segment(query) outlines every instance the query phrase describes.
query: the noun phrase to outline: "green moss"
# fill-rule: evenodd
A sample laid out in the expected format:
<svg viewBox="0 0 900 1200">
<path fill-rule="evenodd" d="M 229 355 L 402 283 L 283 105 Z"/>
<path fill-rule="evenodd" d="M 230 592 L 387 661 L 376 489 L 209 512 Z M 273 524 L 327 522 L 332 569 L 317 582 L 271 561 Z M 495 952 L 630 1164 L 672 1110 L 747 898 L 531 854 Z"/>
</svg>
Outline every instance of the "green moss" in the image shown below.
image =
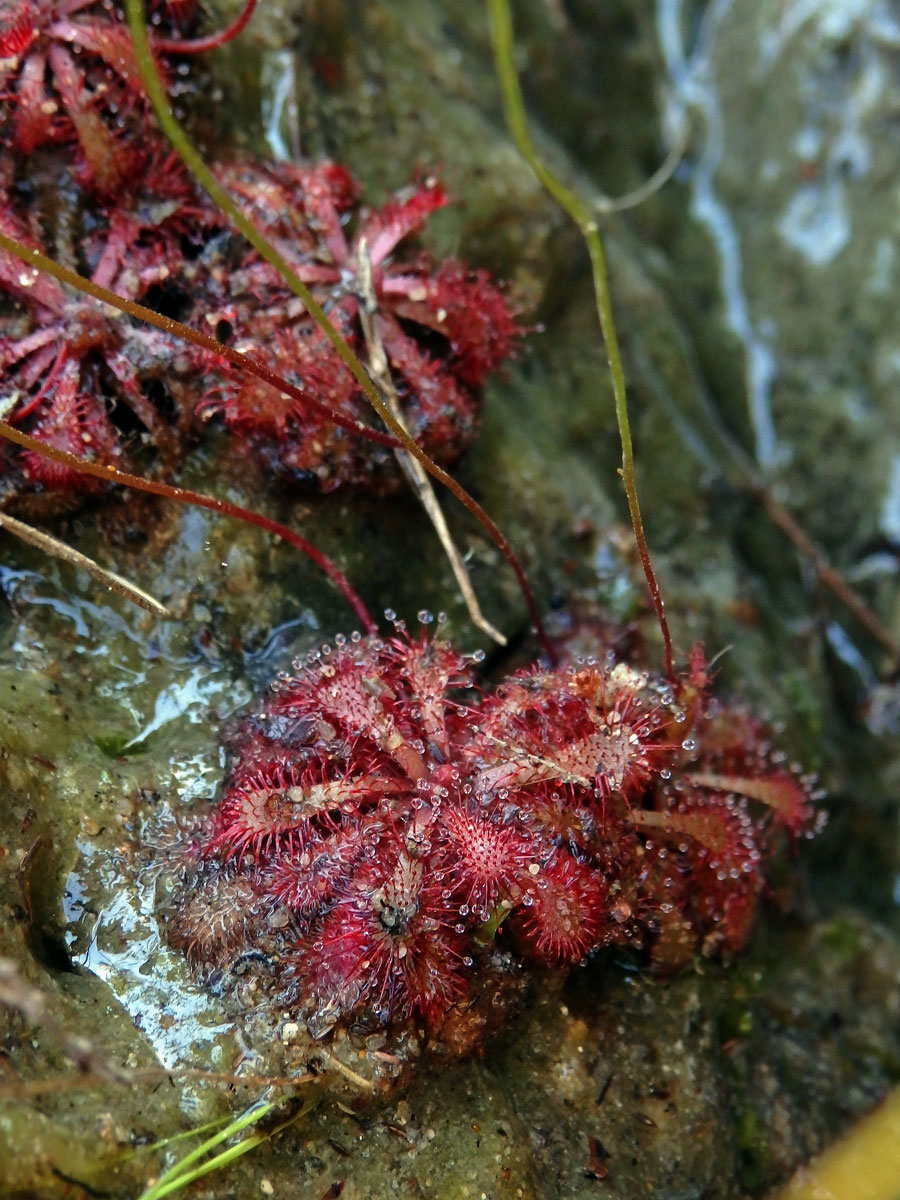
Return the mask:
<svg viewBox="0 0 900 1200">
<path fill-rule="evenodd" d="M 848 960 L 857 954 L 860 948 L 861 938 L 859 927 L 849 920 L 845 919 L 837 919 L 830 922 L 823 932 L 823 942 L 830 950 L 835 951 L 842 960 Z"/>
<path fill-rule="evenodd" d="M 738 1171 L 742 1185 L 751 1192 L 759 1191 L 765 1184 L 769 1176 L 769 1165 L 768 1142 L 766 1127 L 754 1109 L 747 1107 L 736 1112 L 734 1126 L 736 1143 L 738 1150 Z"/>
</svg>

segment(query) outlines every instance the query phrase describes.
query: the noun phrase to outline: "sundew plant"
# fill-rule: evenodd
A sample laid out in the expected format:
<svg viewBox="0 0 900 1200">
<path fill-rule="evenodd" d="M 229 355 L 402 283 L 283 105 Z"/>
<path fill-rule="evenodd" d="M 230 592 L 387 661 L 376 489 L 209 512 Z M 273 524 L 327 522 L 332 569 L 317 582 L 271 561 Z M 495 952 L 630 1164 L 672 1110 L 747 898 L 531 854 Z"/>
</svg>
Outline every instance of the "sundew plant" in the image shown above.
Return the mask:
<svg viewBox="0 0 900 1200">
<path fill-rule="evenodd" d="M 604 206 L 545 166 L 532 140 L 518 87 L 510 13 L 496 1 L 478 34 L 495 55 L 500 104 L 521 159 L 572 222 L 572 235 L 533 188 L 528 219 L 591 264 L 577 320 L 590 318 L 609 364 L 611 401 L 586 420 L 618 423 L 626 536 L 609 506 L 580 503 L 559 442 L 544 466 L 568 522 L 565 559 L 515 511 L 505 533 L 488 513 L 490 441 L 463 461 L 468 491 L 447 473 L 487 424 L 506 477 L 537 460 L 540 426 L 508 400 L 485 412 L 485 389 L 533 398 L 560 346 L 548 300 L 542 329 L 527 252 L 504 273 L 429 237 L 431 222 L 475 201 L 470 183 L 442 162 L 409 161 L 406 184 L 373 203 L 337 143 L 289 162 L 218 150 L 197 156 L 178 119 L 190 113 L 195 59 L 252 33 L 252 3 L 221 34 L 205 35 L 202 15 L 187 5 L 159 4 L 145 30 L 139 4 L 124 14 L 102 5 L 20 5 L 1 27 L 4 72 L 0 281 L 8 302 L 3 333 L 4 526 L 73 563 L 80 532 L 95 519 L 110 533 L 117 571 L 141 566 L 128 539 L 177 554 L 180 518 L 110 500 L 118 483 L 246 519 L 299 548 L 345 597 L 352 619 L 322 601 L 299 617 L 280 552 L 265 573 L 278 587 L 224 576 L 236 610 L 202 579 L 187 630 L 192 694 L 181 691 L 208 758 L 195 778 L 162 709 L 132 737 L 93 737 L 123 779 L 112 858 L 140 901 L 157 965 L 182 980 L 194 1011 L 236 1040 L 224 1082 L 309 1107 L 356 1106 L 376 1093 L 388 1104 L 514 1032 L 518 1015 L 572 987 L 597 998 L 612 963 L 625 963 L 653 988 L 736 958 L 752 938 L 761 906 L 796 907 L 799 845 L 823 824 L 815 778 L 783 750 L 781 732 L 717 684 L 719 643 L 702 644 L 698 602 L 671 595 L 653 567 L 653 506 L 646 538 L 637 495 L 642 476 L 666 476 L 632 437 L 603 243 Z M 893 650 L 893 640 L 806 536 L 747 456 L 730 444 L 728 475 L 761 503 L 875 645 Z M 412 521 L 432 524 L 435 549 L 367 577 L 378 553 L 336 536 L 336 525 L 363 520 L 393 555 Z M 343 71 L 341 23 L 312 13 L 308 63 L 326 113 Z M 251 674 L 256 696 L 241 713 L 223 696 L 223 667 L 252 655 L 234 621 L 263 604 L 253 637 L 274 631 Z M 191 608 L 156 569 L 163 604 L 110 574 L 103 545 L 86 564 L 106 584 L 184 621 Z M 100 949 L 115 928 L 100 909 L 88 949 L 75 931 L 57 947 L 111 979 L 117 951 Z M 26 932 L 45 971 L 54 934 L 36 934 L 31 868 L 24 871 Z M 108 829 L 83 800 L 81 854 L 94 859 Z M 80 1066 L 111 1086 L 127 1077 L 89 1048 Z M 203 1076 L 203 1058 L 168 1047 L 163 1065 Z M 587 1178 L 605 1178 L 607 1153 L 591 1134 Z M 615 486 L 615 457 L 602 452 L 581 495 L 595 497 L 604 457 Z M 674 443 L 657 432 L 663 417 L 641 413 L 647 444 Z M 160 1196 L 194 1178 L 189 1166 L 159 1178 Z M 10 1006 L 34 1020 L 27 988 L 10 985 Z M 149 771 L 156 739 L 171 758 L 165 780 Z M 468 512 L 460 519 L 435 488 L 445 483 Z M 253 533 L 219 535 L 223 547 L 248 545 Z M 25 868 L 47 851 L 38 839 L 24 855 Z"/>
</svg>

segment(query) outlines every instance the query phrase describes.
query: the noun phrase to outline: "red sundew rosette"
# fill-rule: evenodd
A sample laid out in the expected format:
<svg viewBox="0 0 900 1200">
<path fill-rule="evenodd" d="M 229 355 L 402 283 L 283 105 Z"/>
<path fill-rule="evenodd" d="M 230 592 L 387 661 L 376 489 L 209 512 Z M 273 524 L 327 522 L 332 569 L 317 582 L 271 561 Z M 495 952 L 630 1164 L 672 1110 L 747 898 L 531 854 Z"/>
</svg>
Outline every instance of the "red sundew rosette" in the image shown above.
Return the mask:
<svg viewBox="0 0 900 1200">
<path fill-rule="evenodd" d="M 602 872 L 558 847 L 532 876 L 529 886 L 511 920 L 517 938 L 536 959 L 548 964 L 576 964 L 609 940 L 608 886 Z"/>
<path fill-rule="evenodd" d="M 472 794 L 469 788 L 469 794 L 457 795 L 440 807 L 436 833 L 437 849 L 435 875 L 454 897 L 460 914 L 464 919 L 482 923 L 488 922 L 498 911 L 499 906 L 509 909 L 521 901 L 529 877 L 528 869 L 537 859 L 537 840 L 532 829 L 518 818 L 518 814 L 502 802 Z"/>
<path fill-rule="evenodd" d="M 403 255 L 402 243 L 421 228 L 428 216 L 448 202 L 438 181 L 428 179 L 379 209 L 360 209 L 353 215 L 358 188 L 349 173 L 334 164 L 256 164 L 244 161 L 217 169 L 220 177 L 238 196 L 299 278 L 309 287 L 358 358 L 366 362 L 370 352 L 358 317 L 363 276 L 370 277 L 375 307 L 373 320 L 410 433 L 438 462 L 451 463 L 471 440 L 477 427 L 478 397 L 487 376 L 512 354 L 520 333 L 504 294 L 486 275 L 452 259 L 436 265 L 424 254 Z M 270 265 L 251 252 L 236 268 L 226 261 L 210 270 L 221 283 L 207 296 L 210 319 L 226 319 L 240 348 L 268 359 L 274 349 L 283 372 L 306 388 L 313 399 L 323 400 L 349 417 L 365 420 L 369 406 L 345 366 L 310 319 L 304 307 Z M 195 413 L 203 422 L 218 415 L 274 469 L 327 491 L 344 483 L 389 483 L 394 455 L 336 430 L 315 410 L 263 391 L 258 384 L 225 369 L 221 380 L 201 397 Z M 365 254 L 371 272 L 360 266 Z"/>
<path fill-rule="evenodd" d="M 465 926 L 441 882 L 433 877 L 427 860 L 410 854 L 401 836 L 387 835 L 351 877 L 338 890 L 333 901 L 301 940 L 291 965 L 297 980 L 302 1009 L 308 1013 L 328 1008 L 336 1021 L 350 1019 L 382 1028 L 414 1017 L 431 1029 L 440 1022 L 451 1005 L 466 995 L 471 964 Z"/>
<path fill-rule="evenodd" d="M 478 767 L 479 786 L 488 791 L 502 789 L 514 792 L 549 784 L 575 798 L 599 801 L 608 796 L 638 794 L 665 761 L 671 750 L 661 742 L 661 731 L 671 719 L 665 707 L 648 687 L 648 678 L 622 663 L 614 667 L 522 673 L 500 686 L 479 711 L 476 734 L 466 752 Z"/>
<path fill-rule="evenodd" d="M 183 451 L 179 438 L 188 421 L 187 391 L 196 359 L 193 349 L 156 329 L 122 322 L 80 295 L 74 296 L 50 276 L 27 270 L 10 256 L 0 253 L 0 290 L 12 296 L 27 315 L 33 327 L 22 336 L 22 318 L 17 315 L 0 325 L 14 330 L 14 336 L 0 338 L 0 369 L 18 397 L 6 420 L 44 443 L 79 457 L 122 467 L 129 466 L 129 448 L 122 429 L 144 428 L 167 466 L 172 466 Z M 173 171 L 163 175 L 132 207 L 125 196 L 119 206 L 97 210 L 95 225 L 80 245 L 89 265 L 93 282 L 136 300 L 177 273 L 183 258 L 179 234 L 180 223 L 189 206 L 189 193 Z M 19 470 L 18 491 L 82 495 L 103 489 L 103 484 L 27 449 L 16 454 Z M 35 249 L 41 248 L 22 212 L 0 194 L 0 231 Z"/>
<path fill-rule="evenodd" d="M 86 187 L 110 198 L 129 191 L 145 162 L 147 104 L 128 28 L 100 3 L 27 2 L 20 5 L 20 18 L 0 28 L 0 118 L 0 145 L 24 157 L 43 145 L 72 144 L 79 181 Z"/>
</svg>

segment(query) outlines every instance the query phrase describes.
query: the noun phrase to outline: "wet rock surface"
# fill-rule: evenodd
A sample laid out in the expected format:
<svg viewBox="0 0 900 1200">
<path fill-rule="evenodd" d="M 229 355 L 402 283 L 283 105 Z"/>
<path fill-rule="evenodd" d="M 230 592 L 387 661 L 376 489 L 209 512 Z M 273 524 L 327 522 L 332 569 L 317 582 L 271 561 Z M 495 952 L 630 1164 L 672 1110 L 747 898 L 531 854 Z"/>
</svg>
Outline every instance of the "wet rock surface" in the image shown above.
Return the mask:
<svg viewBox="0 0 900 1200">
<path fill-rule="evenodd" d="M 889 130 L 896 99 L 898 34 L 887 5 L 733 3 L 712 8 L 644 4 L 522 5 L 520 60 L 543 146 L 589 193 L 621 194 L 640 183 L 665 155 L 662 115 L 687 106 L 693 130 L 677 178 L 642 207 L 606 220 L 614 295 L 632 385 L 637 459 L 646 521 L 680 649 L 702 637 L 711 656 L 726 648 L 719 682 L 780 723 L 789 755 L 819 770 L 829 791 L 830 829 L 786 866 L 751 952 L 731 967 L 704 963 L 668 981 L 610 957 L 533 986 L 524 1015 L 476 1061 L 418 1074 L 400 1098 L 368 1106 L 358 1087 L 303 1086 L 312 1110 L 267 1145 L 200 1185 L 212 1196 L 343 1196 L 686 1197 L 759 1195 L 872 1106 L 900 1074 L 896 874 L 897 698 L 883 654 L 814 582 L 745 487 L 732 442 L 763 469 L 781 499 L 847 572 L 895 634 L 898 516 L 894 320 L 897 167 Z M 177 620 L 159 626 L 82 577 L 5 540 L 0 621 L 0 952 L 44 998 L 40 1017 L 2 1009 L 1 1088 L 0 1132 L 7 1196 L 133 1195 L 182 1150 L 141 1147 L 252 1103 L 259 1087 L 230 1092 L 191 1080 L 29 1092 L 38 1081 L 77 1074 L 65 1035 L 85 1038 L 98 1059 L 126 1069 L 190 1066 L 219 1071 L 298 1072 L 285 1014 L 244 1015 L 197 985 L 157 935 L 148 848 L 208 802 L 221 778 L 220 726 L 281 668 L 353 622 L 332 590 L 287 548 L 204 512 L 158 508 L 147 520 L 82 513 L 66 535 L 174 607 Z M 593 603 L 638 628 L 656 657 L 614 474 L 619 457 L 602 351 L 579 242 L 519 162 L 502 128 L 480 5 L 404 3 L 269 6 L 262 28 L 248 33 L 264 81 L 295 80 L 297 115 L 260 116 L 255 82 L 234 120 L 250 143 L 274 139 L 347 162 L 375 199 L 436 164 L 458 203 L 435 219 L 434 253 L 458 252 L 506 277 L 533 330 L 516 363 L 489 390 L 482 434 L 460 475 L 523 552 L 545 604 Z M 337 559 L 373 609 L 445 611 L 460 649 L 479 647 L 426 522 L 407 497 L 282 499 L 210 449 L 185 470 L 182 482 L 243 500 L 297 526 Z M 487 612 L 507 633 L 524 638 L 527 621 L 514 585 L 481 532 L 450 514 Z M 372 1048 L 351 1047 L 361 1071 Z"/>
</svg>

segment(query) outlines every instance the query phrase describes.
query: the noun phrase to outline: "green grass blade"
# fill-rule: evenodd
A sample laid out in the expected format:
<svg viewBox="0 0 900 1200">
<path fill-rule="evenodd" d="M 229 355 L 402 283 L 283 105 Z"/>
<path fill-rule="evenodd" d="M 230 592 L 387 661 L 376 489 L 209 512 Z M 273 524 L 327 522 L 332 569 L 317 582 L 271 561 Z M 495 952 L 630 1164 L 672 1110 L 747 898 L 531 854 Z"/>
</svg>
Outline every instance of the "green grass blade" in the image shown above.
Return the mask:
<svg viewBox="0 0 900 1200">
<path fill-rule="evenodd" d="M 257 1102 L 247 1111 L 186 1155 L 165 1172 L 141 1196 L 138 1200 L 156 1200 L 187 1184 L 191 1179 L 199 1177 L 196 1171 L 204 1174 L 224 1166 L 236 1156 L 231 1151 L 238 1150 L 242 1155 L 270 1135 L 253 1135 L 192 1171 L 190 1168 L 218 1145 L 268 1114 L 276 1106 L 271 1102 Z"/>
<path fill-rule="evenodd" d="M 621 473 L 638 550 L 662 635 L 666 673 L 672 679 L 674 672 L 671 639 L 664 610 L 664 604 L 647 547 L 635 481 L 633 453 L 625 380 L 614 320 L 604 248 L 597 224 L 589 208 L 576 193 L 565 185 L 539 158 L 530 135 L 523 99 L 515 66 L 513 31 L 508 0 L 487 0 L 496 72 L 500 84 L 506 121 L 515 145 L 544 188 L 577 225 L 586 244 L 590 257 L 597 310 L 611 375 L 616 415 L 622 451 Z"/>
</svg>

